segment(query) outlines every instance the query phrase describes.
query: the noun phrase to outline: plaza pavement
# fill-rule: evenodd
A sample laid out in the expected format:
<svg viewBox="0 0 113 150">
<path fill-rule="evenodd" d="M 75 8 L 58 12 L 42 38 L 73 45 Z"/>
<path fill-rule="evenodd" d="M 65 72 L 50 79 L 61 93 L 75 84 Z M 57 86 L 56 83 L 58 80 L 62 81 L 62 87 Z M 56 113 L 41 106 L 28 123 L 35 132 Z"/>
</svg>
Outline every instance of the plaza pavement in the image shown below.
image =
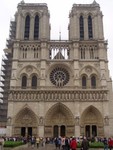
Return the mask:
<svg viewBox="0 0 113 150">
<path fill-rule="evenodd" d="M 36 146 L 32 148 L 30 145 L 29 147 L 27 143 L 26 145 L 20 146 L 12 149 L 11 147 L 11 149 L 7 148 L 9 149 L 5 148 L 3 149 L 5 150 L 56 150 L 56 149 L 54 144 L 46 144 L 45 147 L 39 146 L 39 148 L 37 149 L 37 147 Z M 91 149 L 88 150 L 104 150 L 102 148 L 96 149 L 91 148 Z M 80 150 L 78 147 L 77 150 Z M 59 150 L 58 147 L 57 150 Z"/>
<path fill-rule="evenodd" d="M 13 150 L 56 150 L 56 149 L 54 144 L 47 144 L 43 147 L 44 146 L 39 146 L 39 148 L 37 149 L 36 145 L 35 147 L 28 146 L 28 144 L 27 144 L 19 147 L 14 148 Z"/>
</svg>

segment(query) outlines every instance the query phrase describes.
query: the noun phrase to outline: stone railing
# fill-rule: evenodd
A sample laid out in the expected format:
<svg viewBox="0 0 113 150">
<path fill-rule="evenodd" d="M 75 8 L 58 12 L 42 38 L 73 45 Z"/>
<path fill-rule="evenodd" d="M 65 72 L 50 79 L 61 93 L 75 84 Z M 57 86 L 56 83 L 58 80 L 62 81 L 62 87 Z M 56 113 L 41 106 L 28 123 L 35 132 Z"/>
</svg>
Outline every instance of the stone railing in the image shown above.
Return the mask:
<svg viewBox="0 0 113 150">
<path fill-rule="evenodd" d="M 108 91 L 106 90 L 63 90 L 60 89 L 56 90 L 10 90 L 9 95 L 9 96 L 8 100 L 11 101 L 98 101 L 96 102 L 101 101 L 107 101 L 108 99 Z"/>
</svg>

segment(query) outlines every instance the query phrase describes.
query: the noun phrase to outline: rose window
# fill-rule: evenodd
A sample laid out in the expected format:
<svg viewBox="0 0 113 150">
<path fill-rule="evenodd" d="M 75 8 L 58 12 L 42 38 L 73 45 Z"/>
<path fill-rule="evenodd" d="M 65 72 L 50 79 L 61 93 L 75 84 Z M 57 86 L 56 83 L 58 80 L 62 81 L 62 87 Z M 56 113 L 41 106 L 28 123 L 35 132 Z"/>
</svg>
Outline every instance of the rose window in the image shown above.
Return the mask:
<svg viewBox="0 0 113 150">
<path fill-rule="evenodd" d="M 55 85 L 59 87 L 61 87 L 67 84 L 68 82 L 70 77 L 68 72 L 65 68 L 57 67 L 55 69 L 54 68 L 50 74 L 50 81 Z"/>
</svg>

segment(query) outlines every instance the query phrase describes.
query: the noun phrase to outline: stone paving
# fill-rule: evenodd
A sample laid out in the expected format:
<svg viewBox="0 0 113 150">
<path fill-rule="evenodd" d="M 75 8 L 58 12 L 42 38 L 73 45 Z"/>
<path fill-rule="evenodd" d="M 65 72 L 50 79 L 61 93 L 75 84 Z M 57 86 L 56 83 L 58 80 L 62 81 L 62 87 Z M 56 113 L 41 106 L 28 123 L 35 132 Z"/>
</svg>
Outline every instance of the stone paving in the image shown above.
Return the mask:
<svg viewBox="0 0 113 150">
<path fill-rule="evenodd" d="M 56 150 L 56 149 L 54 144 L 47 144 L 44 146 L 39 146 L 39 148 L 35 147 L 37 146 L 33 147 L 29 146 L 26 144 L 26 145 L 12 149 L 15 150 Z"/>
<path fill-rule="evenodd" d="M 37 146 L 34 147 L 28 146 L 28 144 L 21 146 L 11 149 L 13 148 L 9 149 L 4 148 L 4 150 L 56 150 L 55 145 L 53 144 L 47 144 L 43 147 L 44 146 L 39 146 L 39 148 L 35 147 Z M 88 150 L 104 150 L 102 148 L 94 149 L 96 148 L 92 148 Z M 80 150 L 78 147 L 77 150 Z M 58 150 L 58 149 L 57 148 L 57 150 Z"/>
</svg>

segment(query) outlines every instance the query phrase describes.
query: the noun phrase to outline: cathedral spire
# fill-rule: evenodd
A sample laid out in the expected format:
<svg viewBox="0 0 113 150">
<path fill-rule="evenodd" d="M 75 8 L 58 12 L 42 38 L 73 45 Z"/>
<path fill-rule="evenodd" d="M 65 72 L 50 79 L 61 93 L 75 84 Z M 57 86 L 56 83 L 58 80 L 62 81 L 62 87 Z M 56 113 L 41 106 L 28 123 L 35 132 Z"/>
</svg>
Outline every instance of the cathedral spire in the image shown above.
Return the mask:
<svg viewBox="0 0 113 150">
<path fill-rule="evenodd" d="M 23 1 L 25 0 L 22 0 L 21 3 L 22 4 L 26 3 Z"/>
<path fill-rule="evenodd" d="M 100 5 L 95 1 L 97 0 L 94 0 L 92 4 L 96 5 Z"/>
<path fill-rule="evenodd" d="M 61 31 L 59 31 L 59 41 L 61 41 Z"/>
</svg>

